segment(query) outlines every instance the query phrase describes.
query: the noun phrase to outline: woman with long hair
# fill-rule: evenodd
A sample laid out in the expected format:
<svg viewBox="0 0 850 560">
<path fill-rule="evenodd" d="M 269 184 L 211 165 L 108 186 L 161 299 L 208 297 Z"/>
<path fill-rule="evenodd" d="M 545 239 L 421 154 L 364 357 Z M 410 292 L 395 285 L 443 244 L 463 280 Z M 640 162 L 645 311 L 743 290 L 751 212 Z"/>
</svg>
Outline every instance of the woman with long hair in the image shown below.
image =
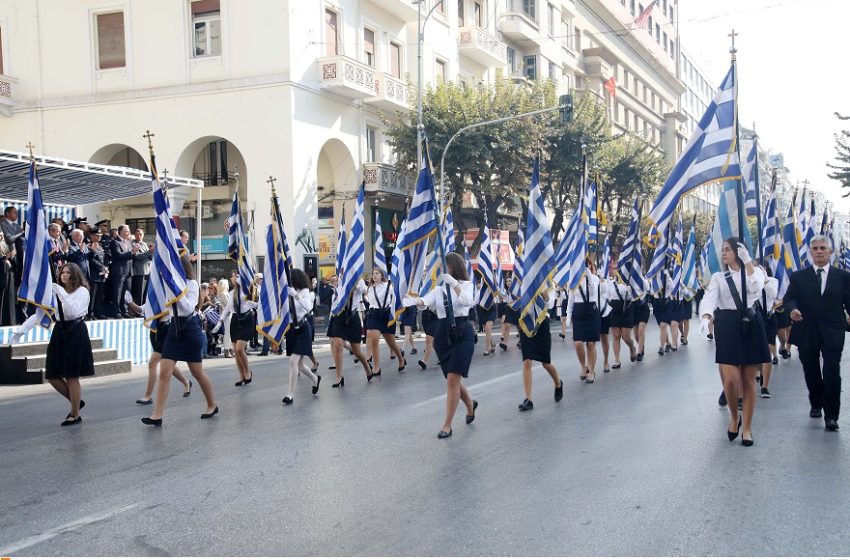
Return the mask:
<svg viewBox="0 0 850 560">
<path fill-rule="evenodd" d="M 762 270 L 754 266 L 746 248 L 735 236 L 723 242 L 721 255 L 724 271 L 713 274 L 702 303 L 701 334 L 707 335 L 711 318 L 715 321 L 716 362 L 719 366 L 725 394 L 729 396 L 743 394 L 743 421 L 739 417 L 737 399 L 727 397 L 730 418 L 727 434 L 729 441 L 734 441 L 742 429 L 742 445 L 753 446 L 752 421 L 756 402 L 755 379 L 761 365 L 770 359 L 762 315 L 755 309 L 765 287 L 765 277 Z"/>
<path fill-rule="evenodd" d="M 60 426 L 69 426 L 83 422 L 79 411 L 85 404 L 81 397 L 80 377 L 94 376 L 95 371 L 90 337 L 84 319 L 88 313 L 90 295 L 87 282 L 80 268 L 74 263 L 65 263 L 59 267 L 56 275 L 58 282 L 50 285 L 57 300 L 57 310 L 58 320 L 52 329 L 47 351 L 45 366 L 45 377 L 58 393 L 70 401 L 70 411 Z M 16 342 L 37 323 L 39 315 L 34 313 L 20 326 L 15 329 L 12 344 Z"/>
<path fill-rule="evenodd" d="M 141 419 L 145 425 L 161 426 L 170 386 L 170 380 L 178 361 L 186 362 L 191 374 L 199 384 L 206 400 L 205 412 L 201 413 L 201 419 L 208 419 L 218 414 L 219 409 L 216 404 L 212 385 L 210 379 L 203 370 L 202 355 L 205 338 L 201 325 L 200 317 L 196 311 L 200 290 L 198 282 L 195 280 L 193 267 L 188 255 L 183 254 L 181 261 L 186 279 L 186 294 L 174 304 L 176 308 L 176 317 L 172 317 L 172 323 L 162 347 L 157 394 L 152 415 Z"/>
<path fill-rule="evenodd" d="M 313 304 L 309 279 L 301 269 L 292 269 L 290 273 L 291 285 L 289 289 L 289 295 L 293 302 L 295 316 L 286 334 L 286 355 L 290 357 L 289 368 L 289 381 L 288 394 L 281 400 L 285 404 L 292 404 L 294 399 L 294 391 L 297 378 L 302 373 L 313 381 L 312 395 L 317 395 L 319 388 L 321 376 L 314 373 L 306 363 L 312 354 L 312 325 L 307 319 L 308 314 L 312 312 Z"/>
<path fill-rule="evenodd" d="M 496 346 L 493 340 L 492 332 L 492 328 L 498 312 L 497 294 L 491 292 L 489 287 L 482 281 L 477 291 L 476 298 L 475 313 L 481 330 L 483 330 L 485 337 L 485 349 L 483 353 L 484 356 L 494 355 Z M 490 303 L 489 308 L 483 306 L 482 303 Z"/>
<path fill-rule="evenodd" d="M 380 341 L 382 337 L 391 351 L 398 360 L 398 371 L 402 372 L 406 366 L 406 362 L 395 340 L 395 324 L 389 326 L 395 300 L 392 285 L 388 282 L 385 272 L 379 268 L 374 268 L 371 275 L 372 282 L 366 293 L 368 308 L 366 319 L 367 341 L 372 361 L 373 375 L 377 376 L 381 375 L 380 350 Z"/>
<path fill-rule="evenodd" d="M 621 346 L 621 341 L 625 343 L 629 349 L 631 363 L 637 360 L 637 355 L 632 338 L 632 331 L 634 323 L 635 302 L 631 299 L 631 288 L 619 282 L 617 278 L 617 259 L 612 257 L 609 269 L 611 279 L 607 285 L 608 293 L 608 300 L 611 307 L 610 320 L 611 333 L 613 340 L 613 352 L 614 362 L 611 367 L 616 370 L 621 368 L 620 354 Z"/>
<path fill-rule="evenodd" d="M 546 319 L 541 322 L 532 336 L 528 336 L 521 325 L 518 329 L 522 353 L 524 400 L 517 408 L 521 411 L 527 411 L 533 409 L 532 392 L 532 370 L 533 362 L 540 362 L 544 369 L 550 376 L 554 384 L 554 402 L 561 402 L 563 395 L 563 383 L 555 367 L 551 362 L 551 337 L 548 313 Z M 557 299 L 552 291 L 547 298 L 547 307 L 551 307 Z"/>
<path fill-rule="evenodd" d="M 446 416 L 437 437 L 443 439 L 452 436 L 452 421 L 461 399 L 467 407 L 466 423 L 471 424 L 475 418 L 475 413 L 478 403 L 472 399 L 462 380 L 467 377 L 474 352 L 474 328 L 468 319 L 469 311 L 475 304 L 473 285 L 469 279 L 463 257 L 453 252 L 446 255 L 446 265 L 448 272 L 442 275 L 443 282 L 423 297 L 407 301 L 406 304 L 415 304 L 421 307 L 429 306 L 435 309 L 438 317 L 438 323 L 435 335 L 435 347 L 443 373 L 447 381 Z M 451 327 L 447 314 L 448 298 L 451 298 L 455 327 Z"/>
<path fill-rule="evenodd" d="M 678 350 L 678 342 L 676 338 L 678 327 L 678 316 L 681 312 L 681 307 L 675 300 L 669 296 L 674 287 L 674 282 L 668 271 L 665 269 L 661 272 L 663 285 L 661 292 L 653 297 L 653 313 L 659 328 L 659 348 L 658 352 L 659 356 L 664 356 L 665 353 Z"/>
<path fill-rule="evenodd" d="M 596 344 L 600 339 L 601 330 L 600 297 L 601 293 L 599 277 L 595 273 L 595 266 L 590 258 L 586 263 L 587 268 L 577 287 L 569 291 L 568 320 L 573 325 L 573 340 L 580 367 L 579 379 L 587 383 L 595 382 L 596 353 Z"/>
<path fill-rule="evenodd" d="M 231 355 L 234 357 L 239 378 L 233 385 L 238 386 L 246 386 L 253 381 L 253 375 L 248 362 L 247 346 L 256 333 L 256 309 L 258 304 L 249 295 L 243 294 L 238 273 L 234 273 L 232 285 L 233 289 L 228 295 L 228 304 L 224 309 L 221 316 L 221 320 L 227 328 L 225 336 L 231 343 Z"/>
<path fill-rule="evenodd" d="M 367 289 L 364 281 L 360 279 L 356 284 L 348 300 L 337 315 L 331 314 L 328 324 L 327 334 L 331 341 L 331 347 L 336 377 L 336 383 L 332 384 L 333 388 L 344 387 L 343 360 L 343 351 L 347 343 L 363 369 L 369 382 L 374 377 L 366 357 L 361 347 L 361 336 L 362 325 L 360 316 L 357 309 L 358 303 Z"/>
</svg>

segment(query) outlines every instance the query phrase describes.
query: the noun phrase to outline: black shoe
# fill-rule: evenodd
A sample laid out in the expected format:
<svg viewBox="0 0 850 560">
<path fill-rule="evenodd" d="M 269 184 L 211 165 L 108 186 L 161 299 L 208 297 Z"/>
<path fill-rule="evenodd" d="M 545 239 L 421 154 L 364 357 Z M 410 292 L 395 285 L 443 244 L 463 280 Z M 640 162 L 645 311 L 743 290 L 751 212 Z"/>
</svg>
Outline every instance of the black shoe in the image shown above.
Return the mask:
<svg viewBox="0 0 850 560">
<path fill-rule="evenodd" d="M 639 353 L 638 355 L 637 353 L 636 359 L 638 362 L 642 362 L 643 361 L 644 353 Z"/>
<path fill-rule="evenodd" d="M 838 431 L 839 427 L 838 423 L 836 419 L 831 419 L 831 418 L 825 420 L 825 427 L 826 431 Z"/>
<path fill-rule="evenodd" d="M 659 356 L 664 356 L 664 350 L 661 346 L 658 351 Z"/>
<path fill-rule="evenodd" d="M 336 369 L 335 365 L 330 365 L 328 369 L 330 370 L 334 370 Z"/>
<path fill-rule="evenodd" d="M 412 355 L 416 355 L 418 352 L 416 348 L 415 347 L 411 349 L 410 354 Z"/>
<path fill-rule="evenodd" d="M 669 352 L 671 350 L 671 346 L 669 343 L 665 346 L 664 350 L 665 352 Z"/>
<path fill-rule="evenodd" d="M 145 417 L 141 419 L 142 423 L 147 425 L 156 426 L 158 427 L 162 425 L 162 419 L 153 419 L 149 417 Z"/>
<path fill-rule="evenodd" d="M 268 356 L 268 352 L 267 351 L 263 351 L 259 353 L 258 356 Z"/>
<path fill-rule="evenodd" d="M 332 388 L 337 388 L 344 387 L 344 377 L 341 377 L 338 383 L 332 384 Z"/>
<path fill-rule="evenodd" d="M 377 377 L 381 376 L 381 370 L 376 371 L 378 372 L 374 372 L 372 373 L 373 377 Z"/>
<path fill-rule="evenodd" d="M 562 400 L 563 396 L 563 380 L 561 380 L 559 387 L 557 387 L 554 391 L 554 396 L 555 402 L 559 402 Z"/>
<path fill-rule="evenodd" d="M 561 339 L 565 339 L 566 337 L 567 336 L 563 333 L 559 333 L 558 335 Z"/>
<path fill-rule="evenodd" d="M 82 421 L 82 417 L 81 416 L 73 417 L 70 413 L 66 418 L 60 425 L 63 426 L 68 426 L 83 422 Z M 836 430 L 837 428 L 837 423 L 836 425 Z"/>
<path fill-rule="evenodd" d="M 811 407 L 810 414 L 809 414 L 811 418 L 821 418 L 822 416 L 822 412 L 820 408 Z"/>
<path fill-rule="evenodd" d="M 444 439 L 452 436 L 453 431 L 451 429 L 447 432 L 441 430 L 437 435 L 438 439 Z"/>
<path fill-rule="evenodd" d="M 422 360 L 421 359 L 417 362 L 421 369 L 424 370 L 427 368 L 427 364 Z"/>
<path fill-rule="evenodd" d="M 254 372 L 250 371 L 251 375 L 251 377 L 245 380 L 244 379 L 244 384 L 246 385 L 250 384 L 253 380 L 253 373 Z"/>
<path fill-rule="evenodd" d="M 138 399 L 134 402 L 136 402 L 136 404 L 145 405 L 149 405 L 153 403 L 152 399 Z"/>
<path fill-rule="evenodd" d="M 211 413 L 202 413 L 201 415 L 201 419 L 207 419 L 211 418 L 219 413 L 219 407 L 218 409 L 217 405 Z"/>
<path fill-rule="evenodd" d="M 293 399 L 291 397 L 287 396 L 282 399 L 282 403 L 288 405 L 293 403 Z"/>
<path fill-rule="evenodd" d="M 678 350 L 678 346 L 676 347 L 671 347 L 670 349 L 674 352 L 676 352 Z"/>
<path fill-rule="evenodd" d="M 751 439 L 747 439 L 742 437 L 742 446 L 749 447 L 753 446 L 754 442 L 751 435 Z"/>
<path fill-rule="evenodd" d="M 84 400 L 81 399 L 80 402 L 79 407 L 80 409 L 84 408 L 86 404 Z"/>
<path fill-rule="evenodd" d="M 525 399 L 519 406 L 518 404 L 518 409 L 521 411 L 527 411 L 533 409 L 533 402 L 528 399 Z"/>
<path fill-rule="evenodd" d="M 768 389 L 769 388 L 763 387 L 761 389 L 761 398 L 771 398 L 771 395 Z"/>
<path fill-rule="evenodd" d="M 315 395 L 318 393 L 320 383 L 322 378 L 321 376 L 317 376 L 317 381 L 316 385 L 312 388 L 312 394 Z"/>
<path fill-rule="evenodd" d="M 611 369 L 619 369 L 621 368 L 621 364 L 613 364 L 611 367 Z"/>
<path fill-rule="evenodd" d="M 501 342 L 500 341 L 499 346 L 503 351 L 506 351 L 508 349 L 506 344 L 503 342 Z"/>
<path fill-rule="evenodd" d="M 186 398 L 190 396 L 192 387 L 193 385 L 192 381 L 190 379 L 189 388 L 189 389 L 183 393 L 182 397 Z"/>
<path fill-rule="evenodd" d="M 240 387 L 244 385 L 245 384 L 245 380 L 243 379 L 238 382 L 235 383 L 234 386 Z"/>
<path fill-rule="evenodd" d="M 686 339 L 682 339 L 681 342 L 682 345 L 687 346 L 688 344 L 688 340 Z"/>
<path fill-rule="evenodd" d="M 714 339 L 714 335 L 711 333 L 710 332 L 707 336 L 708 340 L 712 340 Z"/>
<path fill-rule="evenodd" d="M 773 357 L 772 359 L 772 363 L 773 365 L 777 365 L 778 363 L 778 359 L 777 357 Z"/>
<path fill-rule="evenodd" d="M 478 406 L 478 401 L 473 400 L 473 414 L 471 415 L 466 415 L 465 419 L 466 423 L 467 424 L 471 424 L 475 419 L 475 412 Z"/>
<path fill-rule="evenodd" d="M 407 363 L 403 355 L 403 362 L 398 368 L 398 372 L 403 372 L 403 371 L 406 367 Z"/>
<path fill-rule="evenodd" d="M 719 407 L 723 408 L 727 406 L 727 400 L 725 396 L 725 392 L 722 391 L 719 398 L 718 403 Z"/>
<path fill-rule="evenodd" d="M 741 425 L 742 425 L 742 419 L 739 415 L 738 428 L 739 431 L 732 432 L 727 430 L 727 436 L 729 440 L 730 441 L 734 441 L 737 437 L 739 433 Z"/>
</svg>

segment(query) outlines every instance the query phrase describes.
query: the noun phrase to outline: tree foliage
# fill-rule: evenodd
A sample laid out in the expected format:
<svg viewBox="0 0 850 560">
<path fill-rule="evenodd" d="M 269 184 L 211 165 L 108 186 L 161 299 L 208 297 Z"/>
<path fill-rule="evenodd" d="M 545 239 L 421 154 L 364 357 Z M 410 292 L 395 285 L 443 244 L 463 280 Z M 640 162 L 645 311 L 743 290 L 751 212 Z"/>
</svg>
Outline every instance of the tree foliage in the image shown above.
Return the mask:
<svg viewBox="0 0 850 560">
<path fill-rule="evenodd" d="M 843 130 L 839 133 L 834 135 L 836 144 L 836 150 L 835 163 L 827 163 L 827 166 L 834 171 L 828 174 L 829 178 L 839 181 L 842 188 L 850 189 L 850 130 Z M 850 120 L 850 116 L 845 116 L 835 113 L 836 117 L 841 120 Z M 845 197 L 850 196 L 850 192 L 843 195 Z"/>
</svg>

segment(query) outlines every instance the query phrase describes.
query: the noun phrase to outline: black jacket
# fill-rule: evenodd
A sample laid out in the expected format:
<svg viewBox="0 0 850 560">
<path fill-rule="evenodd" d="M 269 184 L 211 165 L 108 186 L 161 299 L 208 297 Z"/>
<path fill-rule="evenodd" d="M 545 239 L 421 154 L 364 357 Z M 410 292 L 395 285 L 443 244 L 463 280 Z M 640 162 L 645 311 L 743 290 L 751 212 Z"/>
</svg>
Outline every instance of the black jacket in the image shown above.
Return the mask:
<svg viewBox="0 0 850 560">
<path fill-rule="evenodd" d="M 793 323 L 790 342 L 802 348 L 817 348 L 820 341 L 824 347 L 834 350 L 842 350 L 847 326 L 845 311 L 850 312 L 850 273 L 833 267 L 829 267 L 824 293 L 820 294 L 820 287 L 814 267 L 808 267 L 793 273 L 790 277 L 790 284 L 783 300 L 783 306 L 787 311 L 800 310 L 804 320 Z"/>
</svg>

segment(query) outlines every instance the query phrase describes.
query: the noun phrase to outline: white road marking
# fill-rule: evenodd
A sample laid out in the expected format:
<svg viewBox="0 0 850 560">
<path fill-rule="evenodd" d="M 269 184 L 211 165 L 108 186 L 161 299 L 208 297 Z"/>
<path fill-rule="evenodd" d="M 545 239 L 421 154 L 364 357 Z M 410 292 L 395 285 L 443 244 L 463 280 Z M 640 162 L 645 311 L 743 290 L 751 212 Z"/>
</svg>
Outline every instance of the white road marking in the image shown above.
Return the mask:
<svg viewBox="0 0 850 560">
<path fill-rule="evenodd" d="M 498 383 L 513 377 L 521 376 L 522 371 L 521 369 L 480 383 L 468 386 L 467 387 L 468 390 L 473 391 L 492 384 Z M 446 397 L 445 394 L 439 396 L 414 404 L 409 406 L 411 408 L 415 408 L 439 401 L 445 401 Z"/>
</svg>

